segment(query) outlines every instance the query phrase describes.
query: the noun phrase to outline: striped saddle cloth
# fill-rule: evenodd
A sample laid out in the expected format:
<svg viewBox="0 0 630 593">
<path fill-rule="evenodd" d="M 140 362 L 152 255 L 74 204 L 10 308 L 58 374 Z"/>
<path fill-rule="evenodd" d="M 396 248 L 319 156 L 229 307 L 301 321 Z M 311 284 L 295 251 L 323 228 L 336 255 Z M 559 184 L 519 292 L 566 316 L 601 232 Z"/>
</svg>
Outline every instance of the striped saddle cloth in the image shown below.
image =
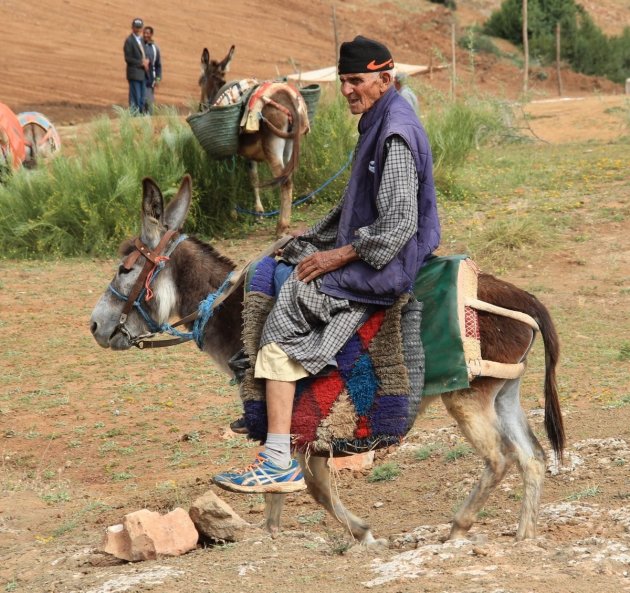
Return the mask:
<svg viewBox="0 0 630 593">
<path fill-rule="evenodd" d="M 310 376 L 298 381 L 292 419 L 294 446 L 299 451 L 314 454 L 339 455 L 359 452 L 399 443 L 415 421 L 422 393 L 424 360 L 420 338 L 421 305 L 410 295 L 405 295 L 391 308 L 378 310 L 370 316 L 336 356 L 337 367 L 316 376 Z M 263 441 L 266 437 L 267 427 L 264 380 L 254 379 L 253 369 L 264 322 L 275 301 L 276 287 L 274 279 L 277 263 L 273 258 L 266 257 L 250 266 L 245 281 L 244 318 L 243 338 L 245 353 L 251 363 L 239 388 L 250 438 Z"/>
</svg>

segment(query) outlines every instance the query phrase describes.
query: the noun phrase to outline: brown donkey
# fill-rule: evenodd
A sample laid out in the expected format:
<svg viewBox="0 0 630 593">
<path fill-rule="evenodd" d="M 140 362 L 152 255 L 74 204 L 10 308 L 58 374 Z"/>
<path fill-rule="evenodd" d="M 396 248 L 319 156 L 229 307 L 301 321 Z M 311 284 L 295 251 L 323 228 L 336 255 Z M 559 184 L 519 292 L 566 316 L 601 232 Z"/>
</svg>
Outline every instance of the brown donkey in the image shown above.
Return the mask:
<svg viewBox="0 0 630 593">
<path fill-rule="evenodd" d="M 125 242 L 121 248 L 123 260 L 110 285 L 93 310 L 90 330 L 100 346 L 117 350 L 128 350 L 149 332 L 161 331 L 160 326 L 173 317 L 194 316 L 200 302 L 218 290 L 235 265 L 208 244 L 176 232 L 184 224 L 191 201 L 191 180 L 186 176 L 176 197 L 165 207 L 161 192 L 152 180 L 145 179 L 142 206 L 142 231 L 139 238 Z M 516 539 L 534 538 L 545 469 L 545 455 L 527 420 L 519 399 L 520 379 L 477 378 L 468 389 L 423 399 L 420 413 L 439 396 L 466 438 L 486 463 L 480 479 L 452 521 L 451 538 L 463 537 L 471 527 L 478 511 L 515 462 L 523 479 L 523 496 Z M 479 298 L 495 305 L 528 314 L 538 323 L 545 348 L 545 428 L 555 454 L 561 457 L 565 438 L 556 384 L 555 371 L 559 353 L 558 338 L 548 311 L 535 297 L 513 285 L 485 273 L 479 276 Z M 480 311 L 479 317 L 483 359 L 506 363 L 524 362 L 533 338 L 534 331 L 521 321 Z M 242 348 L 241 333 L 243 314 L 242 291 L 234 291 L 223 302 L 217 313 L 210 318 L 199 338 L 198 344 L 224 370 L 229 373 L 228 360 Z M 331 484 L 325 457 L 302 457 L 300 459 L 309 491 L 357 540 L 365 544 L 376 543 L 368 525 L 345 508 Z M 278 530 L 283 494 L 268 495 L 267 526 L 272 532 Z M 137 294 L 163 253 L 170 258 L 159 275 L 154 274 L 151 288 L 155 297 L 148 301 Z"/>
<path fill-rule="evenodd" d="M 255 211 L 262 214 L 264 210 L 261 201 L 257 162 L 267 162 L 275 179 L 269 185 L 280 184 L 280 206 L 276 232 L 279 237 L 289 228 L 293 195 L 293 180 L 292 175 L 299 161 L 300 139 L 309 129 L 308 118 L 295 99 L 296 90 L 286 84 L 276 84 L 273 91 L 267 98 L 261 113 L 260 129 L 256 132 L 239 134 L 238 155 L 247 159 L 249 176 L 255 195 Z M 232 45 L 228 53 L 221 61 L 211 60 L 208 49 L 204 48 L 201 57 L 201 75 L 199 79 L 199 85 L 201 89 L 200 108 L 212 105 L 226 82 L 225 78 L 236 47 Z"/>
</svg>

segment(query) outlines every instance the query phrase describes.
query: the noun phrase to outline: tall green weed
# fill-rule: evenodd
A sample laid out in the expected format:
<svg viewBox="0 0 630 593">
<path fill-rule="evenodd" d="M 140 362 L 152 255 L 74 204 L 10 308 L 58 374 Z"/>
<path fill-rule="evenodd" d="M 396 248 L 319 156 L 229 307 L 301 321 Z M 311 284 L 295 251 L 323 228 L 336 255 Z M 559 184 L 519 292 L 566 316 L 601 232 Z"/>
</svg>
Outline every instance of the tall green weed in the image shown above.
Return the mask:
<svg viewBox="0 0 630 593">
<path fill-rule="evenodd" d="M 433 156 L 435 184 L 444 198 L 458 199 L 462 193 L 457 183 L 456 172 L 464 163 L 472 151 L 492 142 L 504 141 L 509 135 L 511 112 L 507 106 L 497 101 L 475 98 L 453 101 L 443 100 L 435 103 L 422 119 L 429 138 Z"/>
<path fill-rule="evenodd" d="M 236 157 L 222 161 L 209 160 L 187 124 L 173 110 L 163 110 L 154 118 L 132 117 L 127 111 L 119 110 L 115 119 L 102 117 L 91 124 L 86 140 L 76 147 L 76 154 L 62 153 L 36 170 L 20 170 L 7 177 L 0 187 L 0 249 L 4 257 L 37 257 L 111 254 L 121 240 L 137 232 L 140 208 L 140 181 L 145 176 L 154 177 L 168 198 L 174 194 L 184 173 L 192 174 L 194 185 L 194 207 L 187 229 L 205 236 L 221 235 L 252 223 L 254 219 L 246 216 L 236 219 L 234 213 L 237 205 L 247 208 L 253 201 L 253 193 L 244 161 Z M 355 140 L 350 119 L 344 116 L 341 103 L 335 98 L 320 106 L 313 129 L 304 142 L 300 167 L 296 177 L 295 194 L 310 192 L 335 173 L 347 158 L 347 154 Z M 323 199 L 331 200 L 340 193 L 345 177 L 341 177 L 321 192 Z M 277 187 L 262 191 L 265 204 L 269 209 L 277 207 Z M 269 171 L 261 167 L 261 178 L 270 177 Z"/>
</svg>

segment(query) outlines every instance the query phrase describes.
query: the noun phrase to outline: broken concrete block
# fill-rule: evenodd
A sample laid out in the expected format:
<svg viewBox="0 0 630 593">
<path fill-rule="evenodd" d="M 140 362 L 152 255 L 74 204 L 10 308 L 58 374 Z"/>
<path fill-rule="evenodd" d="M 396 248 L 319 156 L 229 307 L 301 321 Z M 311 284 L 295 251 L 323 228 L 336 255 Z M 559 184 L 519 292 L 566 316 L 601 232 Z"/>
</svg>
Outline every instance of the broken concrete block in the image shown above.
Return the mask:
<svg viewBox="0 0 630 593">
<path fill-rule="evenodd" d="M 103 547 L 104 551 L 124 560 L 135 561 L 154 559 L 159 555 L 178 556 L 196 548 L 198 534 L 188 514 L 184 509 L 178 508 L 173 511 L 164 515 L 144 509 L 125 515 L 122 524 L 111 526 L 107 530 Z"/>
<path fill-rule="evenodd" d="M 369 470 L 373 467 L 375 451 L 367 451 L 369 452 L 340 457 L 336 457 L 331 460 L 329 458 L 328 463 L 329 467 L 332 467 L 337 470 L 348 469 L 355 471 L 362 471 Z"/>
<path fill-rule="evenodd" d="M 234 542 L 250 537 L 257 528 L 244 520 L 224 501 L 217 496 L 213 491 L 208 491 L 194 501 L 189 511 L 190 516 L 199 533 L 213 540 L 217 540 Z"/>
</svg>

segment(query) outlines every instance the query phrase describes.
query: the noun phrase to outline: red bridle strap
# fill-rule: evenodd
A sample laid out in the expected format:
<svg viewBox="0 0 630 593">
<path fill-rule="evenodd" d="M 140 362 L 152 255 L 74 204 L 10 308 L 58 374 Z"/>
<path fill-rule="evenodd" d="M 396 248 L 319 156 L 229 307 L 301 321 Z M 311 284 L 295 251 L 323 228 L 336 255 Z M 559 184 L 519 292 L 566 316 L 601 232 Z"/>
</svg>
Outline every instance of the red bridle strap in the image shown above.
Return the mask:
<svg viewBox="0 0 630 593">
<path fill-rule="evenodd" d="M 161 258 L 163 261 L 164 256 L 161 255 L 170 241 L 179 233 L 174 230 L 167 230 L 154 250 L 149 249 L 139 238 L 135 239 L 134 244 L 136 251 L 132 252 L 126 259 L 123 265 L 126 269 L 131 269 L 141 254 L 146 258 L 144 266 L 125 303 L 123 309 L 121 316 L 120 325 L 124 324 L 127 316 L 143 288 L 145 288 L 149 280 Z"/>
</svg>

